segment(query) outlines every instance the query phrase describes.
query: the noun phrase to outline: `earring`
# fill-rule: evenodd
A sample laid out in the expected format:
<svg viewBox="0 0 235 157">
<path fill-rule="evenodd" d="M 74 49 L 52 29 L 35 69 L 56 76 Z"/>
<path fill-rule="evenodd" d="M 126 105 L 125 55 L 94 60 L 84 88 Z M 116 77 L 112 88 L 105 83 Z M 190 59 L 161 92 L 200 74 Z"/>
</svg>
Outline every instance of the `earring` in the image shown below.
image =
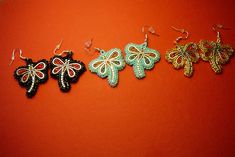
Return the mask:
<svg viewBox="0 0 235 157">
<path fill-rule="evenodd" d="M 182 45 L 177 43 L 181 40 L 186 39 L 187 39 L 189 35 L 188 31 L 187 31 L 183 29 L 178 29 L 174 27 L 171 27 L 175 30 L 180 32 L 186 36 L 184 37 L 180 36 L 179 38 L 178 36 L 174 42 L 174 44 L 177 46 L 167 51 L 166 54 L 165 58 L 169 63 L 173 63 L 172 64 L 175 69 L 179 69 L 184 68 L 184 75 L 188 77 L 191 77 L 193 74 L 193 63 L 197 63 L 199 59 L 198 47 L 196 43 L 190 42 L 186 44 Z"/>
<path fill-rule="evenodd" d="M 149 70 L 153 68 L 156 62 L 157 62 L 160 60 L 160 56 L 159 52 L 153 49 L 150 49 L 148 46 L 148 36 L 146 32 L 144 31 L 146 27 L 148 27 L 148 32 L 152 34 L 153 34 L 158 35 L 156 34 L 155 34 L 155 30 L 151 27 L 145 26 L 142 28 L 142 32 L 145 33 L 145 39 L 143 44 L 138 44 L 130 43 L 126 45 L 125 49 L 126 55 L 125 59 L 127 64 L 133 66 L 134 73 L 136 77 L 136 78 L 140 79 L 145 77 L 145 69 Z"/>
<path fill-rule="evenodd" d="M 104 50 L 97 48 L 94 49 L 100 52 L 100 56 L 89 63 L 89 68 L 91 72 L 96 73 L 99 77 L 103 78 L 108 77 L 108 81 L 111 87 L 115 87 L 118 83 L 118 71 L 123 69 L 125 67 L 125 63 L 122 56 L 121 51 L 121 50 L 116 48 L 112 49 L 107 52 L 104 51 Z"/>
<path fill-rule="evenodd" d="M 20 59 L 24 60 L 27 63 L 25 64 L 27 65 L 18 67 L 14 72 L 14 77 L 19 83 L 19 85 L 25 88 L 26 88 L 26 96 L 29 98 L 31 98 L 36 94 L 39 84 L 44 83 L 48 80 L 48 62 L 44 59 L 40 60 L 36 62 L 33 62 L 32 59 L 28 58 L 22 56 L 22 52 L 23 53 L 21 49 L 19 49 L 20 57 Z M 16 50 L 15 48 L 12 53 L 12 59 L 10 65 L 12 64 L 15 58 L 15 54 Z"/>
<path fill-rule="evenodd" d="M 212 26 L 213 32 L 214 30 L 217 34 L 217 41 L 213 41 L 201 40 L 199 43 L 199 47 L 201 51 L 201 57 L 203 61 L 205 61 L 209 62 L 213 71 L 218 74 L 222 72 L 222 66 L 223 64 L 227 64 L 229 62 L 230 58 L 233 54 L 234 51 L 232 47 L 228 45 L 223 45 L 221 41 L 221 39 L 220 32 L 216 29 L 227 29 L 222 26 L 224 25 L 217 24 Z"/>
<path fill-rule="evenodd" d="M 86 69 L 84 63 L 80 61 L 74 60 L 72 56 L 73 56 L 73 52 L 71 50 L 67 50 L 63 51 L 59 54 L 56 54 L 56 51 L 59 50 L 62 43 L 62 40 L 61 43 L 58 45 L 57 46 L 54 51 L 55 56 L 54 57 L 50 59 L 50 71 L 51 75 L 54 79 L 58 79 L 58 83 L 60 90 L 64 92 L 68 92 L 71 88 L 70 82 L 71 83 L 76 83 L 81 75 L 86 71 Z M 64 54 L 66 54 L 65 56 L 61 56 Z"/>
</svg>

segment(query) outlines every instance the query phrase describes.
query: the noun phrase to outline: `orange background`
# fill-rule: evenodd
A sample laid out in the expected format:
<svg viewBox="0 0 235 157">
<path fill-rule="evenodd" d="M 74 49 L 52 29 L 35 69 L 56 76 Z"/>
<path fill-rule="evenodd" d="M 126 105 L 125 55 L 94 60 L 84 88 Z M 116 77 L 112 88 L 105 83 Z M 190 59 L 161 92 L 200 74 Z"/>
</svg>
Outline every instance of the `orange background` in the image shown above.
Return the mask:
<svg viewBox="0 0 235 157">
<path fill-rule="evenodd" d="M 181 34 L 174 31 L 169 26 L 183 27 L 190 32 L 190 38 L 182 43 L 190 41 L 197 42 L 201 39 L 216 40 L 216 35 L 211 29 L 211 24 L 220 23 L 232 29 L 228 31 L 222 31 L 223 41 L 235 47 L 235 25 L 234 0 L 220 0 L 207 1 L 201 0 L 175 0 L 171 1 L 137 0 L 133 1 L 121 0 L 98 1 L 80 0 L 49 1 L 45 0 L 0 0 L 0 87 L 0 157 L 7 157 L 142 157 L 235 157 L 235 105 L 234 101 L 235 87 L 235 61 L 233 57 L 229 65 L 224 66 L 224 71 L 222 75 L 215 75 L 212 71 L 209 64 L 201 61 L 194 65 L 195 71 L 194 76 L 189 79 L 183 76 L 183 70 L 176 71 L 164 59 L 165 52 L 174 46 L 172 41 Z M 123 50 L 125 45 L 130 42 L 143 43 L 144 35 L 139 31 L 143 25 L 152 25 L 161 37 L 150 36 L 149 43 L 150 47 L 158 50 L 161 54 L 161 61 L 155 65 L 154 69 L 146 72 L 146 78 L 138 81 L 134 76 L 132 67 L 128 66 L 123 70 L 119 72 L 119 84 L 117 88 L 112 88 L 108 85 L 107 80 L 103 80 L 96 75 L 86 71 L 77 84 L 73 84 L 71 93 L 62 93 L 59 89 L 56 80 L 50 78 L 46 84 L 40 86 L 36 95 L 32 100 L 25 97 L 25 89 L 20 87 L 13 77 L 13 72 L 17 66 L 25 65 L 18 57 L 11 67 L 8 66 L 12 50 L 19 47 L 24 51 L 24 55 L 36 61 L 42 58 L 48 59 L 53 56 L 53 49 L 63 37 L 64 41 L 62 49 L 71 49 L 75 52 L 74 59 L 82 60 L 86 65 L 100 54 L 89 55 L 83 51 L 84 42 L 90 38 L 94 39 L 93 46 L 102 48 L 106 50 L 117 47 Z"/>
</svg>

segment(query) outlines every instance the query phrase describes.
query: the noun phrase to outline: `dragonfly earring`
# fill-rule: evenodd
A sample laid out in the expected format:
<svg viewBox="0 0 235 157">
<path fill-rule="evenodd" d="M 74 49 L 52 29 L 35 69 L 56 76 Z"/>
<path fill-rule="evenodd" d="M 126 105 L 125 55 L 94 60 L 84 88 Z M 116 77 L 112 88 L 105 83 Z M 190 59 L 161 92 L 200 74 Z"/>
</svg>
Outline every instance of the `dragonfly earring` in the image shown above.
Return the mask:
<svg viewBox="0 0 235 157">
<path fill-rule="evenodd" d="M 160 56 L 159 52 L 155 50 L 148 47 L 148 37 L 147 33 L 145 33 L 145 27 L 143 27 L 142 30 L 145 34 L 145 39 L 144 43 L 140 44 L 129 43 L 125 48 L 126 55 L 125 59 L 127 64 L 133 66 L 134 73 L 136 77 L 136 78 L 140 79 L 145 77 L 145 69 L 149 70 L 153 68 L 156 62 L 157 62 L 160 60 Z M 148 27 L 148 32 L 152 33 L 150 34 L 155 34 L 155 29 L 154 31 L 153 27 Z"/>
<path fill-rule="evenodd" d="M 81 74 L 83 74 L 86 70 L 84 63 L 80 61 L 74 60 L 72 56 L 73 56 L 73 52 L 71 50 L 67 50 L 63 51 L 59 54 L 56 54 L 56 51 L 59 50 L 60 47 L 62 43 L 62 40 L 61 43 L 58 45 L 57 46 L 54 51 L 55 56 L 54 57 L 50 59 L 50 72 L 52 77 L 56 79 L 58 79 L 58 84 L 60 89 L 64 92 L 68 92 L 71 88 L 71 87 L 70 83 L 74 83 L 77 82 Z M 66 54 L 64 57 L 63 54 Z"/>
<path fill-rule="evenodd" d="M 116 48 L 112 49 L 107 52 L 104 51 L 104 50 L 97 48 L 94 49 L 100 52 L 100 56 L 89 63 L 89 68 L 91 72 L 96 73 L 99 77 L 103 78 L 108 77 L 108 81 L 111 87 L 115 87 L 118 83 L 118 71 L 123 69 L 125 67 L 125 63 L 122 56 L 121 51 L 121 50 Z"/>
<path fill-rule="evenodd" d="M 15 71 L 14 74 L 15 79 L 19 82 L 19 85 L 25 88 L 26 88 L 26 94 L 28 98 L 31 98 L 36 94 L 39 84 L 44 83 L 48 80 L 48 62 L 44 59 L 40 60 L 36 62 L 33 62 L 32 59 L 28 58 L 22 56 L 22 52 L 23 53 L 21 49 L 19 49 L 20 57 L 20 59 L 24 60 L 27 63 L 25 64 L 27 65 L 18 67 Z M 10 66 L 13 62 L 15 58 L 15 54 L 16 50 L 15 48 L 12 53 L 12 60 L 10 64 Z"/>
<path fill-rule="evenodd" d="M 222 26 L 223 25 L 217 24 L 212 26 L 213 30 L 217 33 L 217 41 L 213 41 L 201 40 L 199 43 L 199 47 L 201 51 L 201 57 L 203 61 L 206 61 L 210 63 L 211 67 L 216 74 L 218 74 L 222 72 L 222 66 L 223 64 L 227 64 L 229 61 L 234 52 L 233 48 L 231 46 L 222 44 L 221 40 L 221 36 L 219 31 L 216 29 L 227 29 Z"/>
<path fill-rule="evenodd" d="M 183 29 L 178 29 L 174 27 L 171 27 L 175 30 L 180 32 L 186 36 L 183 37 L 181 36 L 177 38 L 176 39 L 174 42 L 176 46 L 173 48 L 167 51 L 166 54 L 165 59 L 172 64 L 175 69 L 179 69 L 184 68 L 184 75 L 187 77 L 191 77 L 193 74 L 193 63 L 194 63 L 198 62 L 199 58 L 198 47 L 196 43 L 190 42 L 186 44 L 178 44 L 179 41 L 185 39 L 187 39 L 189 35 L 188 31 L 187 31 Z"/>
</svg>

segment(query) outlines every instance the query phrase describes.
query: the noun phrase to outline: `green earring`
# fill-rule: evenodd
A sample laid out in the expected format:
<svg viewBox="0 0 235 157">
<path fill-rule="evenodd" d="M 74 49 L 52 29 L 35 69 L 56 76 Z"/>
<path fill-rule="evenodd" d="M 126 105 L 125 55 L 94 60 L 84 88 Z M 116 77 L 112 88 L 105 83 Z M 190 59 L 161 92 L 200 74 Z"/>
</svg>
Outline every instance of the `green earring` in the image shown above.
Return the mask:
<svg viewBox="0 0 235 157">
<path fill-rule="evenodd" d="M 100 53 L 100 56 L 96 59 L 92 60 L 89 64 L 89 70 L 94 73 L 96 73 L 99 77 L 104 78 L 108 77 L 108 81 L 111 87 L 115 87 L 118 83 L 118 71 L 123 69 L 125 67 L 125 63 L 122 56 L 121 50 L 116 48 L 112 49 L 107 52 L 104 51 L 104 50 L 96 48 Z"/>
<path fill-rule="evenodd" d="M 155 50 L 148 47 L 148 37 L 146 33 L 145 36 L 145 40 L 143 44 L 139 44 L 129 43 L 125 48 L 126 55 L 125 59 L 127 64 L 133 66 L 134 73 L 136 77 L 136 78 L 140 79 L 145 77 L 145 69 L 149 70 L 153 68 L 156 62 L 157 62 L 160 60 L 160 56 L 159 52 Z M 153 28 L 151 27 L 150 26 L 148 31 L 153 34 L 155 34 L 155 32 Z M 142 32 L 144 32 L 143 30 L 142 28 Z"/>
</svg>

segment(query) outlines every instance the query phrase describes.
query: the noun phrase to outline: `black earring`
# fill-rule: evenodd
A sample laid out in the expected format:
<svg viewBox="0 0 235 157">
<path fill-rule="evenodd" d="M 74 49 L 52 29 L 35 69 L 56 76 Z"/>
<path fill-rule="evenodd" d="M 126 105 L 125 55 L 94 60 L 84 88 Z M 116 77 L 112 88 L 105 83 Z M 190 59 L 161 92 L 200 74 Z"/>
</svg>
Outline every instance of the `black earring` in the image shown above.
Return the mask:
<svg viewBox="0 0 235 157">
<path fill-rule="evenodd" d="M 27 97 L 31 98 L 36 94 L 39 84 L 44 83 L 48 80 L 48 64 L 47 60 L 43 59 L 36 62 L 33 62 L 32 59 L 28 58 L 22 56 L 22 51 L 23 50 L 19 49 L 20 55 L 20 59 L 24 60 L 27 63 L 25 64 L 27 65 L 18 67 L 15 71 L 14 74 L 15 79 L 19 82 L 20 86 L 26 88 L 26 93 Z M 10 64 L 11 65 L 15 58 L 15 52 L 16 50 L 14 48 L 12 55 L 12 60 Z"/>
<path fill-rule="evenodd" d="M 55 48 L 54 52 L 55 55 L 54 57 L 50 59 L 50 72 L 52 77 L 56 79 L 58 79 L 58 84 L 62 92 L 68 92 L 71 88 L 70 82 L 71 83 L 76 83 L 81 75 L 86 71 L 86 69 L 84 63 L 80 61 L 74 60 L 72 56 L 73 54 L 74 53 L 70 50 L 63 51 L 62 53 L 58 54 L 55 53 L 60 47 L 60 46 L 62 42 Z M 63 56 L 61 56 L 65 53 L 67 55 Z"/>
</svg>

